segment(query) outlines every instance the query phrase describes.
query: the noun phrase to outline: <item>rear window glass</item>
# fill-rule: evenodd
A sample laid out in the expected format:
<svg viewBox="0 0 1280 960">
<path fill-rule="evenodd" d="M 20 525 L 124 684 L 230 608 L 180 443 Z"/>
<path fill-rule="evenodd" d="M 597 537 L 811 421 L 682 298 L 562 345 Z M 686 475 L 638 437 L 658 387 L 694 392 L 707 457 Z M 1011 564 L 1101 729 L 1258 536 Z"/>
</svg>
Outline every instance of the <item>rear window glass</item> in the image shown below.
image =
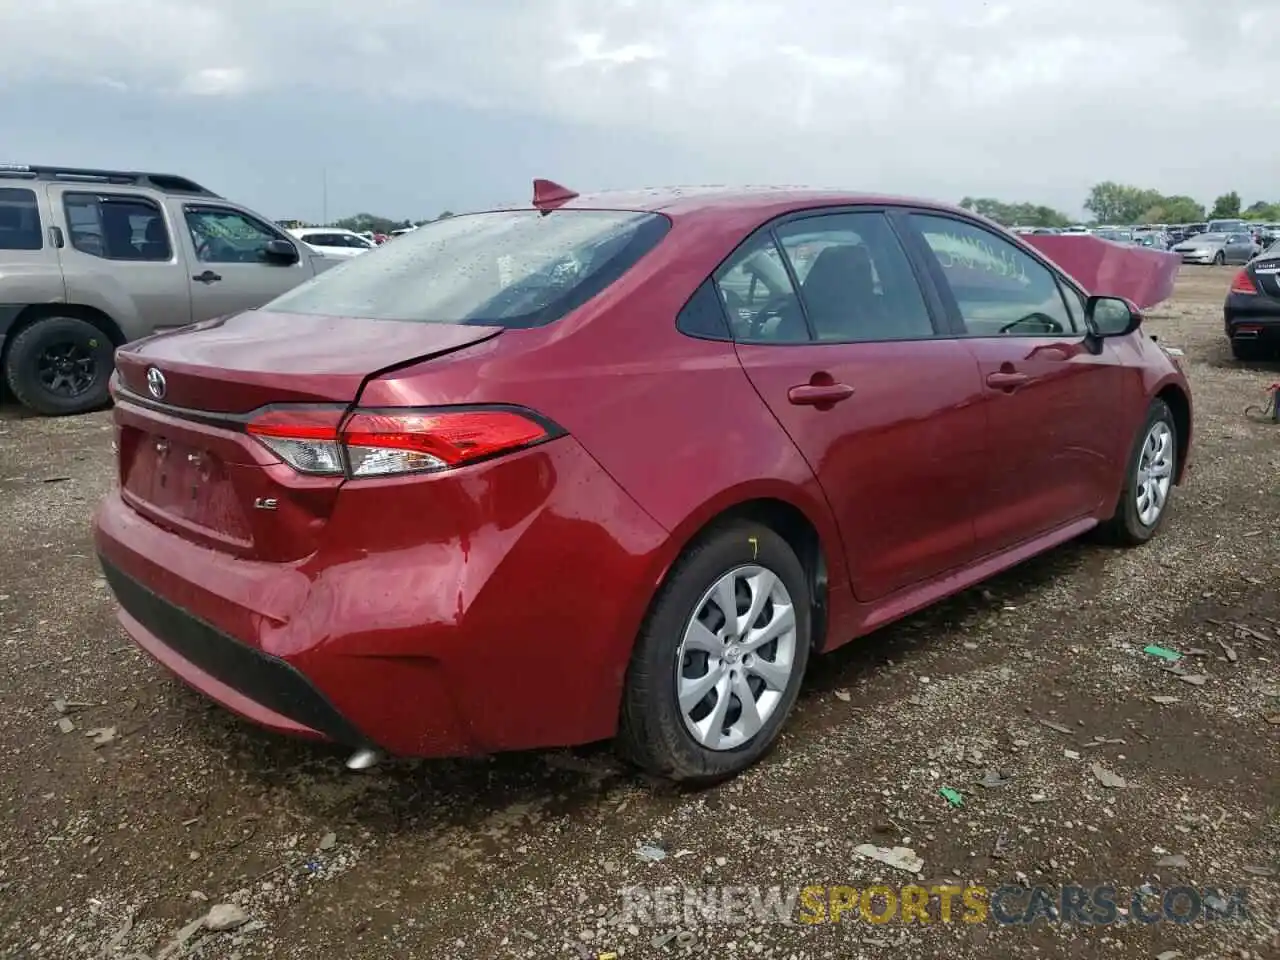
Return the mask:
<svg viewBox="0 0 1280 960">
<path fill-rule="evenodd" d="M 0 250 L 21 250 L 30 251 L 43 249 L 43 238 L 36 196 L 32 190 L 21 188 L 0 188 Z"/>
<path fill-rule="evenodd" d="M 551 323 L 610 286 L 666 235 L 670 221 L 651 213 L 607 211 L 563 210 L 544 214 L 537 211 L 508 211 L 452 217 L 425 226 L 369 254 L 328 270 L 270 303 L 266 309 L 285 313 L 526 328 Z"/>
</svg>

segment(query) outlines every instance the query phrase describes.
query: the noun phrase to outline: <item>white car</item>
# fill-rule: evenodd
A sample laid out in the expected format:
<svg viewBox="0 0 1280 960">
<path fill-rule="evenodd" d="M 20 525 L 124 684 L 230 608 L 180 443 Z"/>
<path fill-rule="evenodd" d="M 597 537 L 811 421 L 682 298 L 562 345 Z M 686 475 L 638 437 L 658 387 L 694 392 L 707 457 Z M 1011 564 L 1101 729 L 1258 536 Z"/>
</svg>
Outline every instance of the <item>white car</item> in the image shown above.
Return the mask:
<svg viewBox="0 0 1280 960">
<path fill-rule="evenodd" d="M 348 258 L 373 250 L 376 245 L 370 240 L 352 231 L 336 228 L 315 227 L 290 230 L 293 236 L 324 254 L 334 257 Z"/>
</svg>

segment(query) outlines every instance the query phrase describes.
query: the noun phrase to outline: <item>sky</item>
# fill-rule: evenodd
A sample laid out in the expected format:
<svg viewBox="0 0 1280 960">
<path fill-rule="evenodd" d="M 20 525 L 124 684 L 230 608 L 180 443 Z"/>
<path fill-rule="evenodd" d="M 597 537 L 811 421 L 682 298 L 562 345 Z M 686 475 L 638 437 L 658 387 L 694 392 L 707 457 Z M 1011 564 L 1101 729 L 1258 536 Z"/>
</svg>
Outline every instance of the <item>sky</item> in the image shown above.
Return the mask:
<svg viewBox="0 0 1280 960">
<path fill-rule="evenodd" d="M 1280 42 L 1280 19 L 1259 0 L 447 0 L 0 0 L 0 162 L 143 169 L 184 174 L 273 218 L 331 219 L 363 211 L 416 219 L 528 200 L 533 177 L 548 177 L 578 190 L 700 184 L 786 184 L 893 193 L 953 201 L 967 195 L 1050 204 L 1076 216 L 1092 183 L 1114 180 L 1211 201 L 1232 188 L 1248 202 L 1280 200 L 1280 110 L 1263 67 Z"/>
</svg>

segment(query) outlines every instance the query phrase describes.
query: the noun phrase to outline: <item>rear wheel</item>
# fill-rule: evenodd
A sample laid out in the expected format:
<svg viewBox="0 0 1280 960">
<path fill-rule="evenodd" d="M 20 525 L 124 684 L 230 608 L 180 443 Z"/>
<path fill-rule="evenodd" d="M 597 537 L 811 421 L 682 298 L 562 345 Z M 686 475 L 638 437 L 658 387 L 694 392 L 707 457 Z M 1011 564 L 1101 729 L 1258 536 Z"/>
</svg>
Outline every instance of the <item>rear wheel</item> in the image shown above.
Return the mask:
<svg viewBox="0 0 1280 960">
<path fill-rule="evenodd" d="M 1146 543 L 1155 535 L 1167 515 L 1177 464 L 1177 426 L 1171 411 L 1163 400 L 1157 399 L 1152 402 L 1131 454 L 1116 512 L 1101 530 L 1106 539 L 1124 546 L 1134 546 Z"/>
<path fill-rule="evenodd" d="M 687 783 L 713 783 L 741 772 L 769 752 L 794 704 L 807 663 L 810 644 L 810 594 L 803 567 L 786 541 L 771 529 L 755 523 L 736 522 L 712 531 L 678 560 L 656 597 L 639 637 L 626 676 L 618 746 L 631 761 L 654 774 Z"/>
<path fill-rule="evenodd" d="M 8 384 L 18 401 L 35 412 L 47 415 L 66 415 L 82 413 L 102 407 L 108 401 L 108 384 L 114 365 L 114 345 L 100 330 L 85 321 L 70 317 L 50 317 L 38 321 L 22 330 L 14 338 L 7 353 L 5 372 Z"/>
</svg>

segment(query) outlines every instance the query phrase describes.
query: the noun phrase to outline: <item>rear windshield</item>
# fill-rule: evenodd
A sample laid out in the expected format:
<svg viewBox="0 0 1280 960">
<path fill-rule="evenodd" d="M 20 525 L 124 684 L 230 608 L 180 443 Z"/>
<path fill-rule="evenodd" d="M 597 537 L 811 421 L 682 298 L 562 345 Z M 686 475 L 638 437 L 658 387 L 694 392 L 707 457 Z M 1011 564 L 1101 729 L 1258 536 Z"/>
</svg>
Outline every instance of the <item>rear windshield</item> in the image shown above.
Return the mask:
<svg viewBox="0 0 1280 960">
<path fill-rule="evenodd" d="M 670 225 L 665 217 L 649 213 L 581 210 L 562 210 L 544 214 L 537 211 L 508 211 L 452 217 L 423 226 L 365 255 L 331 268 L 265 306 L 266 310 L 299 314 L 524 328 L 539 326 L 558 319 L 610 286 L 666 235 Z"/>
</svg>

